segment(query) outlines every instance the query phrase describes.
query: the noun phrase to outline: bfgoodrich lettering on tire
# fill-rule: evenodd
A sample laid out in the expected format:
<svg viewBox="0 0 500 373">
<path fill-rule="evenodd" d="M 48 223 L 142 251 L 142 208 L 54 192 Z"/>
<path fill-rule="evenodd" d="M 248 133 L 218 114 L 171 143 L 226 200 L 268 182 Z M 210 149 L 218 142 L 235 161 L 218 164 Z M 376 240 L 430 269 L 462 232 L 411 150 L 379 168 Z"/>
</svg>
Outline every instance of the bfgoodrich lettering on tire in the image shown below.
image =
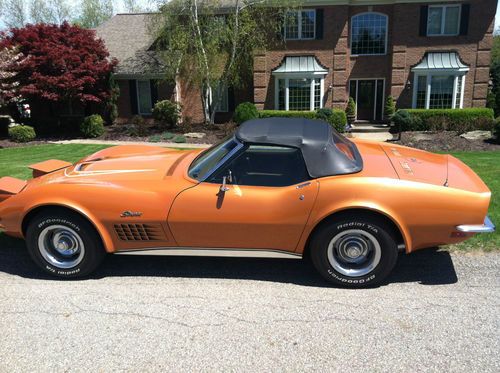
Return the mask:
<svg viewBox="0 0 500 373">
<path fill-rule="evenodd" d="M 396 264 L 397 258 L 397 245 L 391 228 L 381 219 L 357 217 L 356 215 L 345 215 L 337 221 L 331 221 L 320 227 L 311 239 L 310 254 L 314 266 L 325 279 L 336 284 L 348 287 L 363 287 L 376 285 L 386 278 Z"/>
<path fill-rule="evenodd" d="M 26 242 L 30 255 L 37 265 L 46 272 L 52 275 L 65 278 L 72 278 L 85 276 L 94 271 L 106 255 L 100 238 L 94 227 L 86 220 L 78 214 L 62 209 L 55 209 L 42 212 L 35 216 L 29 223 L 26 234 Z"/>
</svg>

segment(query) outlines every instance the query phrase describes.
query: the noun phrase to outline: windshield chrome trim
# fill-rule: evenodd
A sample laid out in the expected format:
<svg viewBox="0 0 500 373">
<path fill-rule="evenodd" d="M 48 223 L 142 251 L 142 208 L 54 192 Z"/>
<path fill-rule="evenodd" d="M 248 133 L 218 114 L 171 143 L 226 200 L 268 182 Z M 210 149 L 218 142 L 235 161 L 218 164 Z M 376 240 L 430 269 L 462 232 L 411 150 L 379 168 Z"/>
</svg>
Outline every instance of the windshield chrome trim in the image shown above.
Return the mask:
<svg viewBox="0 0 500 373">
<path fill-rule="evenodd" d="M 222 166 L 235 154 L 244 147 L 244 144 L 241 142 L 235 137 L 233 137 L 233 141 L 234 141 L 238 144 L 225 156 L 210 170 L 206 173 L 205 177 L 204 177 L 198 181 L 200 182 L 204 182 L 208 179 Z"/>
</svg>

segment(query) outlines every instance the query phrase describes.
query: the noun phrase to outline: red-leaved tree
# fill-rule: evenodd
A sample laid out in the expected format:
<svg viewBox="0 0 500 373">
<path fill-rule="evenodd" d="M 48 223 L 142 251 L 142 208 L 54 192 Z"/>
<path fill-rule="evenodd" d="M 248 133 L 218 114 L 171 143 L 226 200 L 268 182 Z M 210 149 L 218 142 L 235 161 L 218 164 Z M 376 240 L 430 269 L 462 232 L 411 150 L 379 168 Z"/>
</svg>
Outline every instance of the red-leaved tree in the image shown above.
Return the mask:
<svg viewBox="0 0 500 373">
<path fill-rule="evenodd" d="M 71 25 L 66 22 L 61 25 L 42 24 L 28 25 L 22 28 L 14 28 L 0 35 L 0 48 L 15 48 L 26 57 L 21 63 L 16 64 L 17 73 L 16 78 L 19 83 L 19 92 L 22 97 L 27 99 L 68 105 L 70 113 L 72 105 L 79 104 L 81 108 L 91 103 L 102 103 L 108 100 L 110 96 L 110 77 L 116 64 L 116 60 L 110 60 L 107 50 L 102 40 L 96 38 L 94 31 Z"/>
</svg>

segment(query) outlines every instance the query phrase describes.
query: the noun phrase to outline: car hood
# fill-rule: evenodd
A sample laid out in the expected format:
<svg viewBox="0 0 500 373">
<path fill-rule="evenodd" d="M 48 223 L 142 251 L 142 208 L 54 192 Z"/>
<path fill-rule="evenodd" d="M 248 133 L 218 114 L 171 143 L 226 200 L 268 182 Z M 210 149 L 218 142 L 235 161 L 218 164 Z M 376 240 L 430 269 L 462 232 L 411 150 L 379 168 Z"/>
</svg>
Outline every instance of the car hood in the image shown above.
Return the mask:
<svg viewBox="0 0 500 373">
<path fill-rule="evenodd" d="M 173 172 L 175 168 L 179 165 L 180 161 L 196 151 L 167 149 L 153 146 L 141 146 L 125 145 L 105 149 L 89 156 L 76 163 L 72 166 L 65 169 L 43 177 L 44 181 L 49 182 L 61 182 L 68 183 L 75 182 L 80 183 L 103 182 L 160 180 Z"/>
</svg>

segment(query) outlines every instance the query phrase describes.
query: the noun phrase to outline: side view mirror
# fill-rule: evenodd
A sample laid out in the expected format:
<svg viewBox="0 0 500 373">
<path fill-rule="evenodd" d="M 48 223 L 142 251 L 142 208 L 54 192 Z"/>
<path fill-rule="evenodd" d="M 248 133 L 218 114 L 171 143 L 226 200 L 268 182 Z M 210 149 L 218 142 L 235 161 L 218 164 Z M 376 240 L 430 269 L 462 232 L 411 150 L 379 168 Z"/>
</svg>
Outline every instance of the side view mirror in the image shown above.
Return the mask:
<svg viewBox="0 0 500 373">
<path fill-rule="evenodd" d="M 227 186 L 228 182 L 229 184 L 233 182 L 232 172 L 229 169 L 228 176 L 223 176 L 223 180 L 220 189 L 221 192 L 226 192 L 230 189 Z"/>
<path fill-rule="evenodd" d="M 230 190 L 229 189 L 227 186 L 227 176 L 223 176 L 223 179 L 222 184 L 220 188 L 221 193 L 222 192 L 226 192 Z"/>
</svg>

